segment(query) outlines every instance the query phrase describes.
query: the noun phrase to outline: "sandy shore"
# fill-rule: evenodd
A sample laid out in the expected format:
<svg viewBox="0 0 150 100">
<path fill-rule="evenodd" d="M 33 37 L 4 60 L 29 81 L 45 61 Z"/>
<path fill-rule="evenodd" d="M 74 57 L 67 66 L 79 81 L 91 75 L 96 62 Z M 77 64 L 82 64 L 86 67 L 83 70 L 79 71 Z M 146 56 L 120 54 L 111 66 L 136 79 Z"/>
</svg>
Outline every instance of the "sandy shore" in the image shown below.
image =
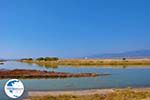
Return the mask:
<svg viewBox="0 0 150 100">
<path fill-rule="evenodd" d="M 55 100 L 71 100 L 69 99 L 74 100 L 150 100 L 150 87 L 146 87 L 148 88 L 128 88 L 114 89 L 116 88 L 108 89 L 94 89 L 82 90 L 78 90 L 72 91 L 74 90 L 64 91 L 29 91 L 28 94 L 28 98 L 24 99 L 25 100 L 52 100 L 50 99 Z"/>
<path fill-rule="evenodd" d="M 90 95 L 99 94 L 97 95 L 102 95 L 115 92 L 117 90 L 124 90 L 129 88 L 124 88 L 126 89 L 96 89 L 82 90 L 68 91 L 30 91 L 29 90 L 28 95 L 29 97 L 33 96 L 31 97 L 36 96 L 45 96 L 49 95 L 53 96 L 66 95 L 82 96 Z M 129 90 L 131 90 L 137 92 L 146 92 L 150 91 L 150 87 L 148 88 L 133 88 Z"/>
</svg>

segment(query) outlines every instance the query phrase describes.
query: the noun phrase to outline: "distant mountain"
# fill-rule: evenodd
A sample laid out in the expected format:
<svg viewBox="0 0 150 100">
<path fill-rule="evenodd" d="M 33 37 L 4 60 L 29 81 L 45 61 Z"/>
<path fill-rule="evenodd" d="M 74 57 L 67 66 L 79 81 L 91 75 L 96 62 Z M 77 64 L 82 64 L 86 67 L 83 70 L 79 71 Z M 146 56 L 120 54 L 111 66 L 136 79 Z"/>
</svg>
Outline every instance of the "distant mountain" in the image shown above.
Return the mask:
<svg viewBox="0 0 150 100">
<path fill-rule="evenodd" d="M 89 56 L 87 57 L 90 58 L 124 58 L 122 57 L 131 58 L 150 58 L 150 50 L 139 50 L 135 51 L 131 51 L 119 53 L 112 53 L 104 54 L 100 54 Z"/>
</svg>

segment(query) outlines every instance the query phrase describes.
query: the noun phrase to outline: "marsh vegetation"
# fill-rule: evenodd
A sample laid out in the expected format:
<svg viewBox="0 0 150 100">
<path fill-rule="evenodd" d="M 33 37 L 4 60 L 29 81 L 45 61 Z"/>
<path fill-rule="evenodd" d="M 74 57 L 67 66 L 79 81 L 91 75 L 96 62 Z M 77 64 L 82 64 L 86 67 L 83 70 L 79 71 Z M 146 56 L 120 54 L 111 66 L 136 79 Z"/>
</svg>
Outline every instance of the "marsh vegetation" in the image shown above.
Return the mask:
<svg viewBox="0 0 150 100">
<path fill-rule="evenodd" d="M 33 59 L 31 60 L 26 59 L 20 60 L 21 62 L 32 63 L 42 66 L 50 67 L 54 66 L 56 67 L 60 65 L 67 65 L 72 66 L 70 65 L 77 66 L 92 66 L 90 65 L 99 66 L 101 65 L 106 66 L 110 66 L 108 65 L 114 66 L 118 66 L 122 65 L 120 66 L 136 65 L 150 65 L 150 59 L 129 59 L 125 58 L 119 59 L 60 59 L 56 57 L 54 58 L 48 57 L 42 58 L 44 57 L 39 57 L 41 58 L 38 58 L 34 60 Z"/>
</svg>

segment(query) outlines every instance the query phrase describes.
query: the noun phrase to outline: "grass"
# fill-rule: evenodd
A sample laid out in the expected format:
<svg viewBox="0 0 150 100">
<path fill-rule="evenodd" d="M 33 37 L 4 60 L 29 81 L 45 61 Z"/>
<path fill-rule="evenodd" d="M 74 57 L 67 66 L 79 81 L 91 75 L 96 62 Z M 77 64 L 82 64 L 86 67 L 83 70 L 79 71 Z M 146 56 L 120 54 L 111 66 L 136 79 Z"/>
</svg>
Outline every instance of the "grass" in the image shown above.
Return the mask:
<svg viewBox="0 0 150 100">
<path fill-rule="evenodd" d="M 23 60 L 22 62 L 30 63 L 34 63 L 41 66 L 50 67 L 54 67 L 54 68 L 58 66 L 58 65 L 62 65 L 75 66 L 98 66 L 102 65 L 103 66 L 121 66 L 119 65 L 123 66 L 136 65 L 150 65 L 150 59 L 129 59 L 125 60 L 119 59 L 59 59 L 61 60 L 53 61 L 45 61 L 29 60 Z"/>
<path fill-rule="evenodd" d="M 115 90 L 114 92 L 105 94 L 97 95 L 99 94 L 89 95 L 80 96 L 68 95 L 52 96 L 48 95 L 50 96 L 37 97 L 39 96 L 34 97 L 30 97 L 31 100 L 150 100 L 150 91 L 134 91 L 130 89 L 124 89 L 122 90 Z"/>
</svg>

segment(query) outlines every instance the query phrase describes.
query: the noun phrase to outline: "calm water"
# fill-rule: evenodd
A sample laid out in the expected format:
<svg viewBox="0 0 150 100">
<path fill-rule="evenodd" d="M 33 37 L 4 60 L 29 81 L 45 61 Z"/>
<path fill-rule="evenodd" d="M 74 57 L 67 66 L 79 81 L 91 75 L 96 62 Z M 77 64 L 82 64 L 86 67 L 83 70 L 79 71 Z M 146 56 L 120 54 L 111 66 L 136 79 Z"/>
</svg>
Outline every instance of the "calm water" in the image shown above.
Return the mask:
<svg viewBox="0 0 150 100">
<path fill-rule="evenodd" d="M 134 87 L 150 87 L 150 77 L 149 79 L 150 73 L 150 67 L 148 66 L 147 66 L 140 68 L 131 67 L 127 68 L 111 68 L 111 65 L 109 68 L 99 67 L 91 66 L 93 67 L 70 67 L 60 66 L 57 68 L 49 68 L 43 67 L 33 64 L 29 64 L 17 62 L 5 62 L 5 64 L 4 65 L 0 65 L 0 69 L 2 70 L 7 69 L 11 70 L 14 69 L 27 69 L 44 70 L 62 72 L 67 72 L 78 73 L 85 72 L 104 73 L 109 73 L 113 75 L 107 76 L 101 76 L 93 78 L 75 78 L 57 79 L 22 79 L 23 84 L 24 82 L 25 88 L 25 92 L 24 96 L 26 96 L 27 91 L 34 90 L 43 90 L 47 91 L 54 90 L 76 90 L 80 89 L 107 88 L 115 88 Z M 4 95 L 3 89 L 5 82 L 9 80 L 7 79 L 2 79 L 4 80 L 0 80 L 0 100 L 1 100 L 1 97 L 4 100 L 9 100 L 5 94 Z"/>
</svg>

